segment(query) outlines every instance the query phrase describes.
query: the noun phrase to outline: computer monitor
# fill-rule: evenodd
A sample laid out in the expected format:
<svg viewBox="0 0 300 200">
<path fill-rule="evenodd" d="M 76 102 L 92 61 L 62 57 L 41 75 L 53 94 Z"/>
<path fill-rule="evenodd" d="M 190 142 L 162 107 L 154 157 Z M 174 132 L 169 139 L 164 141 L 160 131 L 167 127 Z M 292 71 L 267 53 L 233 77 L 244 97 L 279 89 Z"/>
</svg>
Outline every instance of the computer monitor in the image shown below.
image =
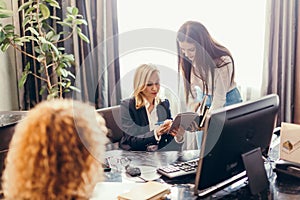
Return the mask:
<svg viewBox="0 0 300 200">
<path fill-rule="evenodd" d="M 206 120 L 197 172 L 196 171 L 195 186 L 195 194 L 199 196 L 205 196 L 210 193 L 215 192 L 234 182 L 246 177 L 245 169 L 241 155 L 254 149 L 260 147 L 263 155 L 267 157 L 277 116 L 279 101 L 278 95 L 274 94 L 270 94 L 257 100 L 248 101 L 219 109 L 211 112 Z"/>
</svg>

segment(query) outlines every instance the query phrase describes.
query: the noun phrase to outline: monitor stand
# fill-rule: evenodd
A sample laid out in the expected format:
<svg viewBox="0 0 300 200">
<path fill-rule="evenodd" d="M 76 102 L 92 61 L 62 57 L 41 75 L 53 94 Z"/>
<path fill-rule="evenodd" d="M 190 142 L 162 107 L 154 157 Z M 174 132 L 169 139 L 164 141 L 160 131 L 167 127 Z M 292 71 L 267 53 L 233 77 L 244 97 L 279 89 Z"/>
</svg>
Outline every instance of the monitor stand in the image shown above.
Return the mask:
<svg viewBox="0 0 300 200">
<path fill-rule="evenodd" d="M 255 195 L 265 190 L 269 187 L 269 183 L 268 179 L 264 165 L 264 160 L 263 162 L 261 150 L 258 146 L 258 148 L 252 150 L 246 153 L 242 154 L 242 157 L 248 179 L 250 191 L 252 195 Z"/>
<path fill-rule="evenodd" d="M 208 188 L 201 190 L 197 190 L 195 187 L 195 193 L 201 200 L 201 198 L 205 198 L 210 195 L 216 193 L 221 190 L 233 184 L 234 183 L 238 183 L 240 186 L 245 184 L 242 184 L 247 180 L 246 171 L 244 171 L 240 173 L 222 182 Z"/>
<path fill-rule="evenodd" d="M 225 188 L 231 185 L 232 185 L 231 189 L 228 190 L 235 190 L 240 187 L 244 185 L 248 178 L 248 183 L 251 194 L 254 195 L 259 193 L 267 189 L 269 185 L 269 183 L 264 165 L 264 160 L 263 162 L 261 150 L 259 147 L 248 152 L 241 155 L 243 160 L 244 165 L 246 170 L 234 176 L 229 179 L 222 182 L 206 189 L 200 191 L 195 188 L 196 192 L 196 195 L 201 198 L 204 198 Z"/>
</svg>

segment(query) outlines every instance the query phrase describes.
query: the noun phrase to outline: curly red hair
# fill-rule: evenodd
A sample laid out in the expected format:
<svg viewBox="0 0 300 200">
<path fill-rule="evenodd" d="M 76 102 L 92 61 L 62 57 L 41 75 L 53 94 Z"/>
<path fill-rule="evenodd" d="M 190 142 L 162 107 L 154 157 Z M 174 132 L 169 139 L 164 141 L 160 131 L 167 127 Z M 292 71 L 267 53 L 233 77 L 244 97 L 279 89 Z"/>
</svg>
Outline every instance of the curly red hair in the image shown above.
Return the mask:
<svg viewBox="0 0 300 200">
<path fill-rule="evenodd" d="M 103 171 L 101 166 L 104 156 L 107 130 L 104 119 L 96 113 L 93 107 L 82 102 L 71 100 L 61 100 L 45 101 L 37 105 L 33 109 L 29 111 L 25 119 L 20 122 L 17 126 L 10 145 L 6 161 L 6 166 L 3 175 L 3 191 L 6 199 L 29 199 L 33 200 L 70 199 L 88 199 L 92 193 L 92 190 L 97 182 L 102 180 Z"/>
</svg>

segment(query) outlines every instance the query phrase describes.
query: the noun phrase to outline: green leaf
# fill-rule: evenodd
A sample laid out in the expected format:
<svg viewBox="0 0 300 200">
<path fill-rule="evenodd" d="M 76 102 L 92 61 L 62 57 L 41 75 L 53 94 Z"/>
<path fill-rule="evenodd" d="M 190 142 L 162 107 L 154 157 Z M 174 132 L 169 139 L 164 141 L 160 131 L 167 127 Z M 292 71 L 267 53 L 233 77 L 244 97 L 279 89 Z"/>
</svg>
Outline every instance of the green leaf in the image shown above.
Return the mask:
<svg viewBox="0 0 300 200">
<path fill-rule="evenodd" d="M 39 95 L 41 95 L 45 92 L 46 88 L 46 86 L 42 86 L 39 92 Z"/>
<path fill-rule="evenodd" d="M 49 42 L 43 37 L 38 37 L 38 39 L 39 39 L 41 43 L 45 44 L 49 44 Z"/>
<path fill-rule="evenodd" d="M 45 60 L 45 56 L 41 54 L 41 56 L 40 54 L 37 58 L 38 62 L 41 62 L 44 58 Z"/>
<path fill-rule="evenodd" d="M 72 15 L 77 15 L 78 13 L 78 8 L 74 7 L 72 9 Z"/>
<path fill-rule="evenodd" d="M 87 21 L 83 19 L 76 19 L 75 22 L 77 25 L 81 25 L 82 24 L 87 25 Z"/>
<path fill-rule="evenodd" d="M 39 5 L 39 9 L 40 9 L 43 16 L 43 19 L 48 19 L 50 17 L 50 13 L 49 8 L 45 5 L 41 3 Z"/>
<path fill-rule="evenodd" d="M 1 31 L 0 34 L 0 45 L 5 39 L 5 35 L 3 31 Z"/>
<path fill-rule="evenodd" d="M 67 7 L 67 12 L 71 14 L 73 9 L 71 8 L 73 7 Z"/>
<path fill-rule="evenodd" d="M 60 72 L 63 77 L 67 77 L 68 75 L 68 71 L 62 68 L 59 69 Z"/>
<path fill-rule="evenodd" d="M 57 56 L 59 55 L 59 52 L 56 46 L 53 44 L 49 42 L 49 46 L 50 45 Z"/>
<path fill-rule="evenodd" d="M 32 20 L 28 17 L 27 17 L 23 20 L 22 25 L 22 27 L 24 27 Z"/>
<path fill-rule="evenodd" d="M 71 82 L 70 81 L 68 82 L 67 83 L 65 87 L 67 88 L 71 86 Z"/>
<path fill-rule="evenodd" d="M 13 39 L 15 35 L 13 35 L 15 34 L 10 32 L 6 34 L 6 38 L 11 39 Z"/>
<path fill-rule="evenodd" d="M 25 65 L 24 71 L 29 71 L 30 69 L 30 62 L 27 62 L 26 67 Z"/>
<path fill-rule="evenodd" d="M 28 31 L 29 31 L 33 34 L 37 36 L 39 36 L 39 34 L 33 27 L 30 27 L 26 28 L 25 32 Z"/>
<path fill-rule="evenodd" d="M 14 28 L 14 25 L 10 24 L 8 24 L 2 28 L 7 32 L 8 31 L 14 30 L 15 26 Z"/>
<path fill-rule="evenodd" d="M 16 38 L 13 40 L 16 45 L 23 46 L 23 43 L 20 38 Z"/>
<path fill-rule="evenodd" d="M 80 89 L 74 86 L 72 86 L 68 87 L 74 91 L 76 91 L 80 93 L 81 92 Z"/>
<path fill-rule="evenodd" d="M 39 46 L 35 46 L 34 49 L 35 52 L 39 54 L 41 53 L 40 47 Z"/>
<path fill-rule="evenodd" d="M 5 50 L 6 52 L 9 47 L 11 45 L 8 43 L 5 44 L 1 46 L 1 51 L 5 52 Z"/>
<path fill-rule="evenodd" d="M 29 42 L 30 42 L 30 38 L 28 36 L 24 36 L 19 38 L 18 38 L 22 43 Z"/>
<path fill-rule="evenodd" d="M 31 40 L 37 42 L 38 42 L 37 38 L 33 36 L 25 36 L 23 37 L 29 39 L 27 40 Z"/>
<path fill-rule="evenodd" d="M 53 0 L 46 0 L 47 4 L 48 2 L 50 6 L 51 5 L 53 7 L 59 8 L 60 9 L 59 3 L 57 1 Z"/>
<path fill-rule="evenodd" d="M 61 20 L 59 17 L 55 16 L 50 16 L 51 19 L 57 20 Z"/>
<path fill-rule="evenodd" d="M 33 13 L 32 12 L 36 10 L 36 6 L 35 6 L 28 8 L 24 14 L 25 16 L 31 18 L 31 16 Z M 29 13 L 30 13 L 30 14 L 29 15 Z"/>
<path fill-rule="evenodd" d="M 31 0 L 21 5 L 18 10 L 19 11 L 23 10 L 32 5 L 33 1 Z"/>
<path fill-rule="evenodd" d="M 52 93 L 51 91 L 47 97 L 47 100 L 56 99 L 54 98 L 58 97 L 58 91 L 52 91 Z"/>
<path fill-rule="evenodd" d="M 24 85 L 27 79 L 28 73 L 24 73 L 24 71 L 19 81 L 18 86 L 20 88 L 22 88 Z"/>
<path fill-rule="evenodd" d="M 79 37 L 84 41 L 87 43 L 89 43 L 90 42 L 87 36 L 86 36 L 81 32 L 77 32 Z"/>
<path fill-rule="evenodd" d="M 56 42 L 60 39 L 60 35 L 58 34 L 54 35 L 50 40 L 52 42 Z M 59 49 L 58 48 L 58 50 L 59 50 Z"/>
<path fill-rule="evenodd" d="M 13 12 L 9 10 L 0 9 L 0 18 L 7 18 L 12 16 L 13 14 Z"/>
<path fill-rule="evenodd" d="M 63 47 L 58 47 L 59 52 L 60 51 L 64 51 L 66 49 Z"/>
<path fill-rule="evenodd" d="M 70 76 L 75 79 L 76 78 L 74 74 L 73 73 L 69 71 L 68 73 L 69 75 Z"/>
<path fill-rule="evenodd" d="M 71 23 L 63 22 L 56 22 L 59 24 L 63 26 L 66 26 L 72 28 L 72 24 Z"/>
<path fill-rule="evenodd" d="M 67 86 L 66 85 L 66 83 L 62 82 L 58 82 L 58 86 L 59 85 L 63 87 Z"/>
<path fill-rule="evenodd" d="M 19 88 L 23 87 L 27 79 L 29 73 L 31 73 L 30 68 L 30 62 L 27 62 L 27 63 L 25 67 L 21 77 L 19 81 L 18 86 Z"/>
<path fill-rule="evenodd" d="M 49 50 L 49 45 L 44 43 L 41 45 L 41 50 L 44 52 L 48 52 Z"/>
<path fill-rule="evenodd" d="M 72 54 L 65 54 L 64 53 L 63 58 L 69 61 L 74 61 L 74 55 Z"/>
<path fill-rule="evenodd" d="M 51 38 L 54 34 L 54 32 L 53 31 L 49 31 L 46 35 L 46 39 L 48 40 L 52 39 Z"/>
</svg>

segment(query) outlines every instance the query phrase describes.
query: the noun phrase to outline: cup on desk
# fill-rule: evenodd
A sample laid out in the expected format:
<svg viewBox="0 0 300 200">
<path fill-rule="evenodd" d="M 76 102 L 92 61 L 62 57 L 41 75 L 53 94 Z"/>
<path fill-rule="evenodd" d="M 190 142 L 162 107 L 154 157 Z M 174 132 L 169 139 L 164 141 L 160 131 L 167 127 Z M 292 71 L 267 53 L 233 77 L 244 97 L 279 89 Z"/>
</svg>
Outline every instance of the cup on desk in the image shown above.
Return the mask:
<svg viewBox="0 0 300 200">
<path fill-rule="evenodd" d="M 121 158 L 112 156 L 113 157 L 108 157 L 109 160 L 111 165 L 111 168 L 117 170 L 115 171 L 120 172 L 125 171 L 125 167 L 131 163 L 131 159 L 130 159 L 126 157 Z"/>
</svg>

